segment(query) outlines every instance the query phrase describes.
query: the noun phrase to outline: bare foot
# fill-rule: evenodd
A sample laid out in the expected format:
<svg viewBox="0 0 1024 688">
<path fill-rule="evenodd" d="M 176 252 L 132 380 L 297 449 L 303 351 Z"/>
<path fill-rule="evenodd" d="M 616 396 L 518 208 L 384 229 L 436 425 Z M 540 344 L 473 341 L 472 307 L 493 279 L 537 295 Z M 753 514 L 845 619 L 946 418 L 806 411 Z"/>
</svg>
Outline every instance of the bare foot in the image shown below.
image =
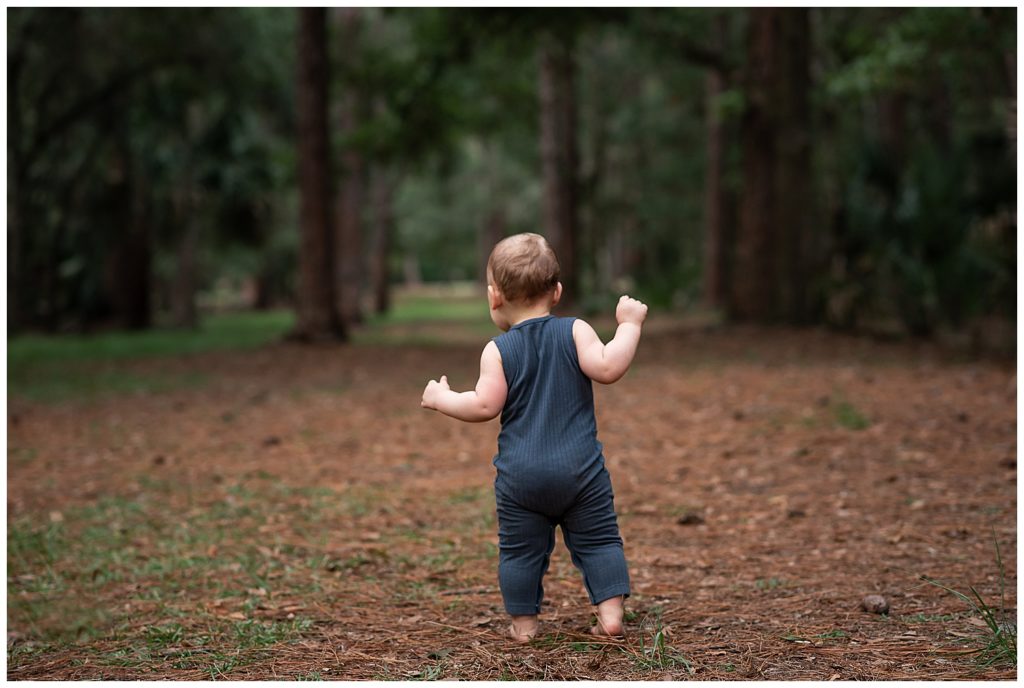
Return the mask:
<svg viewBox="0 0 1024 688">
<path fill-rule="evenodd" d="M 591 629 L 591 633 L 595 635 L 621 637 L 623 634 L 623 625 L 622 621 L 624 612 L 623 603 L 623 598 L 619 596 L 604 601 L 598 604 L 597 609 L 597 622 Z"/>
<path fill-rule="evenodd" d="M 536 615 L 531 616 L 516 616 L 512 617 L 512 622 L 508 628 L 508 636 L 519 643 L 523 644 L 527 643 L 535 637 L 538 631 L 539 624 Z"/>
</svg>

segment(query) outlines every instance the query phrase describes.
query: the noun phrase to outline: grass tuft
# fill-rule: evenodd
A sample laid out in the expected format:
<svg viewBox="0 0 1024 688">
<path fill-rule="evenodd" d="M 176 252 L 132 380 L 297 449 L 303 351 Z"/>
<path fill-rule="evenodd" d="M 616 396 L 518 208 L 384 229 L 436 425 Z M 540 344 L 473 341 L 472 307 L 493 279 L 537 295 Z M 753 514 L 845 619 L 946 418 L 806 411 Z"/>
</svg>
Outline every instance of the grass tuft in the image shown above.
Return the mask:
<svg viewBox="0 0 1024 688">
<path fill-rule="evenodd" d="M 639 667 L 646 670 L 677 668 L 681 667 L 689 674 L 693 674 L 694 670 L 689 659 L 668 643 L 668 632 L 661 620 L 661 607 L 654 607 L 651 611 L 654 615 L 653 619 L 646 617 L 641 623 L 641 632 L 639 636 L 639 653 L 632 653 L 635 664 Z M 650 641 L 645 641 L 644 628 L 651 632 Z"/>
<path fill-rule="evenodd" d="M 985 624 L 985 628 L 979 638 L 981 646 L 971 654 L 977 654 L 976 660 L 982 668 L 998 666 L 1016 666 L 1017 653 L 1016 648 L 1017 633 L 1016 620 L 1007 614 L 1005 603 L 1005 570 L 1002 560 L 998 540 L 995 540 L 996 558 L 1000 576 L 1000 607 L 998 611 L 987 603 L 974 586 L 968 586 L 969 594 L 954 589 L 926 576 L 922 575 L 920 579 L 950 593 L 968 605 L 969 609 L 980 617 Z"/>
<path fill-rule="evenodd" d="M 786 586 L 786 581 L 775 577 L 765 579 L 757 579 L 755 582 L 755 587 L 759 590 L 765 591 L 774 590 L 778 588 Z"/>
<path fill-rule="evenodd" d="M 835 404 L 834 409 L 835 419 L 837 424 L 847 429 L 858 431 L 867 429 L 871 424 L 868 418 L 856 407 L 850 401 L 842 400 Z"/>
</svg>

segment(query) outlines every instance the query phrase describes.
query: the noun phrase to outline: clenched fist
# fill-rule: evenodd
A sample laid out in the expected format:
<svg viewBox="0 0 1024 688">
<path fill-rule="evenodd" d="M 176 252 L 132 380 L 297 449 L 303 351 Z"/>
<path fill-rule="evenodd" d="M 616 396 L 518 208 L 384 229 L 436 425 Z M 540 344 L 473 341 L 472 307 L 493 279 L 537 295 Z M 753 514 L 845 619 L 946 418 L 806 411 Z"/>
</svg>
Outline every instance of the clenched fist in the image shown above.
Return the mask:
<svg viewBox="0 0 1024 688">
<path fill-rule="evenodd" d="M 441 393 L 451 390 L 446 376 L 442 374 L 440 381 L 430 380 L 427 384 L 423 393 L 421 401 L 421 407 L 431 409 L 436 409 L 437 400 Z"/>
<path fill-rule="evenodd" d="M 630 323 L 641 325 L 645 319 L 648 311 L 648 306 L 641 302 L 626 295 L 621 296 L 616 309 L 616 319 L 619 324 Z"/>
</svg>

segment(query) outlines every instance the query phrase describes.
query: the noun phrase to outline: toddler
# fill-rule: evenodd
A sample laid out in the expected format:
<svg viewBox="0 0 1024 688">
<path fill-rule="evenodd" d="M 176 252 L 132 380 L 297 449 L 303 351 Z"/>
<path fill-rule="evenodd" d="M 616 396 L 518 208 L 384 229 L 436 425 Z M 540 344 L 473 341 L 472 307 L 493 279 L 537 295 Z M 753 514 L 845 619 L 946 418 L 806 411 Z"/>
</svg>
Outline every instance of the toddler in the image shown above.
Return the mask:
<svg viewBox="0 0 1024 688">
<path fill-rule="evenodd" d="M 458 393 L 450 389 L 445 375 L 427 383 L 420 406 L 469 422 L 489 421 L 501 413 L 495 485 L 499 531 L 499 582 L 506 610 L 511 617 L 510 637 L 524 643 L 536 635 L 543 594 L 542 582 L 554 544 L 554 528 L 560 525 L 574 564 L 581 570 L 590 600 L 597 608 L 597 623 L 590 632 L 600 635 L 622 635 L 623 599 L 629 595 L 629 577 L 613 504 L 613 493 L 597 433 L 591 380 L 611 384 L 624 376 L 636 352 L 647 305 L 623 295 L 616 309 L 618 327 L 614 338 L 605 346 L 590 325 L 580 319 L 555 317 L 549 313 L 562 294 L 557 258 L 543 236 L 529 233 L 508 237 L 496 245 L 487 262 L 487 293 L 491 319 L 504 333 L 487 344 L 481 356 L 479 379 L 474 390 Z"/>
</svg>

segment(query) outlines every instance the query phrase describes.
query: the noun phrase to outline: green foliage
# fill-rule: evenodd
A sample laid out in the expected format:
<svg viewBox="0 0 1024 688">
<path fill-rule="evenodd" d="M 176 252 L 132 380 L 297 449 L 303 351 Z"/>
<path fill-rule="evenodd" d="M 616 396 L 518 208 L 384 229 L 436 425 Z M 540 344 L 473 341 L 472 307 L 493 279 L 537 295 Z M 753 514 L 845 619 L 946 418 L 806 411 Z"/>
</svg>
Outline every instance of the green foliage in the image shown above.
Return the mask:
<svg viewBox="0 0 1024 688">
<path fill-rule="evenodd" d="M 554 36 L 572 45 L 575 64 L 579 292 L 572 297 L 584 311 L 600 308 L 607 295 L 629 289 L 656 305 L 685 309 L 699 299 L 704 255 L 707 113 L 715 113 L 724 123 L 727 254 L 742 192 L 738 136 L 750 103 L 743 74 L 749 9 L 361 8 L 359 33 L 339 41 L 340 9 L 330 12 L 332 106 L 355 101 L 361 122 L 355 130 L 334 137 L 332 154 L 356 149 L 374 169 L 398 178 L 390 271 L 433 281 L 478 280 L 489 245 L 501 234 L 539 230 L 543 204 L 539 146 L 538 47 Z M 281 304 L 294 295 L 297 260 L 294 87 L 295 10 L 291 8 L 13 8 L 8 12 L 9 204 L 11 330 L 69 332 L 118 323 L 125 269 L 150 266 L 153 308 L 162 316 L 179 293 L 186 237 L 194 237 L 196 269 L 204 306 L 215 307 L 224 284 L 260 283 L 262 293 Z M 982 316 L 1016 317 L 1016 172 L 1007 112 L 1014 95 L 1009 63 L 1017 45 L 1014 8 L 918 8 L 825 8 L 812 10 L 814 202 L 809 205 L 814 235 L 807 238 L 806 287 L 817 318 L 849 328 L 897 325 L 913 334 L 966 326 Z M 714 102 L 705 102 L 708 67 L 720 69 L 726 83 Z"/>
<path fill-rule="evenodd" d="M 13 256 L 12 295 L 19 317 L 13 324 L 51 329 L 82 328 L 112 317 L 119 263 L 118 250 L 142 229 L 150 246 L 132 262 L 153 261 L 157 281 L 171 287 L 175 269 L 164 254 L 175 255 L 189 225 L 200 226 L 201 251 L 208 251 L 213 263 L 219 250 L 235 245 L 264 246 L 275 231 L 274 205 L 292 176 L 290 145 L 283 137 L 291 125 L 291 51 L 280 52 L 280 45 L 291 43 L 291 11 L 259 9 L 65 9 L 13 8 L 8 36 L 12 67 L 9 109 L 18 134 L 7 150 L 12 162 Z"/>
<path fill-rule="evenodd" d="M 1004 77 L 1004 58 L 1015 32 L 998 13 L 965 7 L 824 12 L 825 41 L 841 60 L 825 76 L 820 100 L 836 129 L 841 201 L 830 274 L 824 289 L 833 306 L 829 317 L 835 323 L 852 327 L 888 319 L 898 320 L 912 334 L 929 334 L 941 326 L 962 327 L 976 316 L 991 315 L 1014 318 L 1015 232 L 1015 165 L 1005 126 L 1010 79 Z M 831 21 L 843 29 L 832 34 Z"/>
</svg>

